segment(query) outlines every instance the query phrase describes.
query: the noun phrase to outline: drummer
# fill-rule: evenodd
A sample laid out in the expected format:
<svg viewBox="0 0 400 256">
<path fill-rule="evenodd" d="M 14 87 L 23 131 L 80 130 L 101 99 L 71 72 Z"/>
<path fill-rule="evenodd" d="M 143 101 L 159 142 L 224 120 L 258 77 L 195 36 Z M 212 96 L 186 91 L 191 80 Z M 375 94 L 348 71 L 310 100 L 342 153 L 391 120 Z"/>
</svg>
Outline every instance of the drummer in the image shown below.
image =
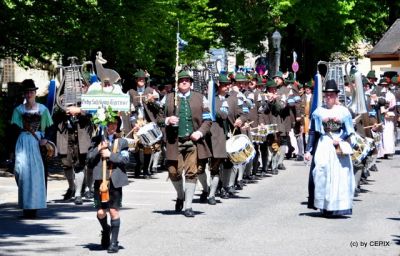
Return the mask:
<svg viewBox="0 0 400 256">
<path fill-rule="evenodd" d="M 156 122 L 156 116 L 160 110 L 159 103 L 159 95 L 156 90 L 150 87 L 146 87 L 146 81 L 149 75 L 144 71 L 140 69 L 134 74 L 135 78 L 135 87 L 129 90 L 128 92 L 130 96 L 132 112 L 130 118 L 130 125 L 133 129 L 134 133 L 137 133 L 141 127 L 150 122 Z M 145 146 L 138 143 L 138 147 L 134 155 L 136 163 L 135 170 L 135 178 L 139 178 L 143 172 L 143 178 L 147 179 L 158 170 L 150 170 L 149 164 L 153 153 L 153 159 L 155 154 L 161 154 L 159 142 L 152 147 Z M 143 154 L 143 162 L 141 162 L 141 154 Z"/>
<path fill-rule="evenodd" d="M 212 123 L 210 132 L 211 134 L 209 144 L 211 147 L 212 154 L 210 167 L 211 181 L 210 191 L 208 199 L 208 203 L 211 205 L 216 205 L 215 195 L 220 179 L 221 178 L 224 189 L 224 197 L 229 197 L 225 191 L 228 191 L 229 179 L 231 172 L 232 165 L 228 158 L 227 158 L 226 143 L 227 136 L 229 132 L 229 123 L 228 116 L 240 116 L 242 109 L 236 103 L 237 99 L 228 93 L 231 85 L 231 80 L 225 75 L 220 75 L 218 81 L 218 89 L 216 97 L 215 95 L 216 113 L 216 121 Z"/>
<path fill-rule="evenodd" d="M 241 106 L 243 115 L 240 119 L 244 122 L 240 126 L 236 126 L 239 133 L 237 134 L 242 133 L 246 134 L 249 127 L 249 125 L 244 125 L 250 122 L 248 118 L 249 112 L 253 105 L 252 100 L 246 97 L 245 93 L 248 88 L 249 82 L 246 76 L 242 73 L 237 73 L 235 77 L 235 81 L 231 88 L 232 96 L 236 96 L 238 105 Z M 230 176 L 229 185 L 229 195 L 232 196 L 234 195 L 235 187 L 235 182 L 239 190 L 243 189 L 243 176 L 246 169 L 249 171 L 252 165 L 252 161 L 248 163 L 243 165 L 234 165 Z M 238 129 L 242 127 L 244 129 Z"/>
<path fill-rule="evenodd" d="M 177 193 L 177 198 L 175 206 L 175 211 L 180 213 L 185 206 L 184 216 L 188 217 L 194 217 L 195 213 L 192 209 L 192 202 L 196 186 L 199 164 L 205 162 L 201 160 L 211 158 L 211 153 L 204 139 L 206 135 L 210 130 L 212 122 L 209 114 L 205 108 L 205 100 L 202 94 L 191 90 L 192 79 L 186 71 L 183 70 L 178 73 L 178 82 L 177 91 L 170 93 L 165 96 L 164 112 L 160 112 L 157 118 L 159 125 L 165 125 L 166 145 L 166 166 L 168 170 L 170 179 Z M 182 174 L 184 174 L 185 180 L 185 187 L 182 178 Z"/>
<path fill-rule="evenodd" d="M 251 129 L 256 129 L 259 123 L 258 118 L 258 108 L 260 107 L 261 97 L 260 92 L 262 92 L 258 89 L 264 85 L 262 78 L 258 74 L 254 74 L 248 88 L 244 93 L 248 99 L 252 101 L 252 106 L 249 110 L 248 119 L 249 127 L 247 131 L 247 134 L 252 141 L 253 139 L 251 136 Z M 245 178 L 252 180 L 254 179 L 259 166 L 259 161 L 258 163 L 259 155 L 259 149 L 258 151 L 259 144 L 253 141 L 253 143 L 256 153 L 252 163 L 248 165 L 245 171 Z M 243 184 L 239 184 L 239 186 L 241 185 Z"/>
</svg>

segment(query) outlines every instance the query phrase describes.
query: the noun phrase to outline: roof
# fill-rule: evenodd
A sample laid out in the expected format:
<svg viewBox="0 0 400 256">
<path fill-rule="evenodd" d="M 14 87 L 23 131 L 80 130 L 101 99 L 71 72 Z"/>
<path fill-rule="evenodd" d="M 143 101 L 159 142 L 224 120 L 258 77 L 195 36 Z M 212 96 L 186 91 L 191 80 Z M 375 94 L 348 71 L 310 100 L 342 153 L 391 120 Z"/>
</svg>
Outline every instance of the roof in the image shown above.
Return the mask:
<svg viewBox="0 0 400 256">
<path fill-rule="evenodd" d="M 365 55 L 370 58 L 400 57 L 400 19 L 399 17 L 392 25 L 379 41 L 373 48 L 373 49 Z"/>
</svg>

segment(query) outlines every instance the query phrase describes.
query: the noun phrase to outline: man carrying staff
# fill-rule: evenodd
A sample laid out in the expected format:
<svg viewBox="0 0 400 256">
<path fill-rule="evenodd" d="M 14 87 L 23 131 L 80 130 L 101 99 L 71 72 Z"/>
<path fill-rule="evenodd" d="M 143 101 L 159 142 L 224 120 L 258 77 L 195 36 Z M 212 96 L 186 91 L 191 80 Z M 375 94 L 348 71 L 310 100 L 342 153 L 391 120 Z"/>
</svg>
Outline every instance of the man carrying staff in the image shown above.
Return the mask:
<svg viewBox="0 0 400 256">
<path fill-rule="evenodd" d="M 165 98 L 164 111 L 158 117 L 158 124 L 166 126 L 165 130 L 166 142 L 166 166 L 168 170 L 171 181 L 177 193 L 177 198 L 175 208 L 175 212 L 181 212 L 185 204 L 184 216 L 188 217 L 194 217 L 195 215 L 192 209 L 192 201 L 196 187 L 198 171 L 200 163 L 211 156 L 210 150 L 206 144 L 204 138 L 210 130 L 211 122 L 210 116 L 205 107 L 205 99 L 202 94 L 191 90 L 192 79 L 186 71 L 183 70 L 178 73 L 178 82 L 177 91 L 173 93 L 169 93 Z M 182 173 L 185 177 L 185 187 L 183 186 Z"/>
<path fill-rule="evenodd" d="M 156 122 L 156 116 L 160 109 L 158 100 L 160 95 L 151 87 L 146 87 L 146 81 L 147 77 L 146 73 L 142 70 L 138 70 L 135 75 L 136 88 L 133 88 L 128 91 L 130 98 L 132 106 L 132 114 L 130 118 L 131 125 L 133 126 L 134 132 L 138 132 L 141 127 L 147 123 Z M 146 179 L 150 178 L 151 174 L 154 174 L 149 169 L 149 164 L 153 153 L 158 155 L 161 153 L 160 148 L 160 144 L 155 144 L 152 148 L 139 145 L 134 154 L 136 163 L 135 172 L 135 178 L 139 178 L 143 169 L 143 177 Z M 140 159 L 141 151 L 143 152 L 143 164 Z"/>
</svg>

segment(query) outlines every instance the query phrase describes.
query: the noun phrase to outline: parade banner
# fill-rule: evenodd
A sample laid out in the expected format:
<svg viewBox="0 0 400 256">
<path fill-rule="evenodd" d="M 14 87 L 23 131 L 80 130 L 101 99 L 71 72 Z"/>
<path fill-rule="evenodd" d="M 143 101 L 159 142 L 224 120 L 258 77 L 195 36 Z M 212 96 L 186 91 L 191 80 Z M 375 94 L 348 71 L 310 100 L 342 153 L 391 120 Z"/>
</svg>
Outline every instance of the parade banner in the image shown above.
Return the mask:
<svg viewBox="0 0 400 256">
<path fill-rule="evenodd" d="M 89 88 L 88 92 L 86 94 L 82 94 L 81 105 L 82 110 L 96 110 L 100 107 L 105 106 L 111 106 L 112 109 L 116 111 L 130 111 L 130 98 L 128 94 L 123 93 L 118 83 L 108 87 L 102 87 L 101 82 L 97 82 L 92 84 Z"/>
</svg>

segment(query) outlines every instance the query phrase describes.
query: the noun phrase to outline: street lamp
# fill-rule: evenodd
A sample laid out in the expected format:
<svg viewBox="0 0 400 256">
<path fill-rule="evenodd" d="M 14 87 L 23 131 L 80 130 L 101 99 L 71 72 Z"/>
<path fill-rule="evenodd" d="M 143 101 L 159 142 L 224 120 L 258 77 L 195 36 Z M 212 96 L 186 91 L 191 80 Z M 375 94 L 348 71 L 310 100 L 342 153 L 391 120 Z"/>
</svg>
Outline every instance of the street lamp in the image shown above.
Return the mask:
<svg viewBox="0 0 400 256">
<path fill-rule="evenodd" d="M 280 65 L 280 60 L 281 50 L 280 46 L 282 37 L 280 33 L 276 30 L 272 35 L 272 43 L 275 50 L 275 73 L 279 71 Z"/>
<path fill-rule="evenodd" d="M 2 88 L 0 88 L 2 91 L 3 87 L 3 77 L 4 63 L 3 59 L 0 59 L 0 87 Z"/>
</svg>

